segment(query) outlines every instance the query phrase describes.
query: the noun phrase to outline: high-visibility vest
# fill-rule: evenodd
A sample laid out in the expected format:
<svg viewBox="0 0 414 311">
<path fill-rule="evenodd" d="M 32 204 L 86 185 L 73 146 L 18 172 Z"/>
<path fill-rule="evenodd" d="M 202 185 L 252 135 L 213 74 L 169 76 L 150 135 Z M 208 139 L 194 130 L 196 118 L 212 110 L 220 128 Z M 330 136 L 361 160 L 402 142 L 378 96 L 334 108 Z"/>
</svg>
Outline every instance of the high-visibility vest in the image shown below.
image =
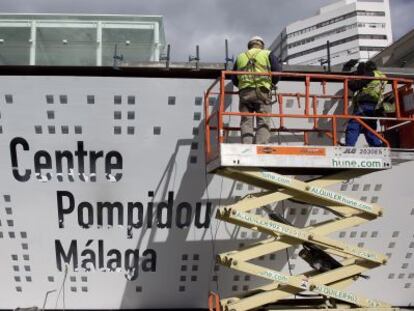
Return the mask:
<svg viewBox="0 0 414 311">
<path fill-rule="evenodd" d="M 366 86 L 359 91 L 357 95 L 357 99 L 358 103 L 365 102 L 371 102 L 377 104 L 381 102 L 379 101 L 382 101 L 384 91 L 387 81 L 383 80 L 371 80 Z M 372 73 L 374 73 L 374 77 L 378 77 L 383 78 L 387 76 L 381 72 L 382 71 L 376 70 Z"/>
<path fill-rule="evenodd" d="M 240 71 L 244 71 L 261 73 L 270 72 L 271 70 L 271 65 L 269 59 L 270 51 L 256 48 L 252 48 L 246 52 L 239 54 L 236 61 L 237 69 Z M 272 81 L 270 76 L 250 75 L 238 75 L 239 89 L 252 88 L 265 88 L 270 90 L 272 85 Z"/>
</svg>

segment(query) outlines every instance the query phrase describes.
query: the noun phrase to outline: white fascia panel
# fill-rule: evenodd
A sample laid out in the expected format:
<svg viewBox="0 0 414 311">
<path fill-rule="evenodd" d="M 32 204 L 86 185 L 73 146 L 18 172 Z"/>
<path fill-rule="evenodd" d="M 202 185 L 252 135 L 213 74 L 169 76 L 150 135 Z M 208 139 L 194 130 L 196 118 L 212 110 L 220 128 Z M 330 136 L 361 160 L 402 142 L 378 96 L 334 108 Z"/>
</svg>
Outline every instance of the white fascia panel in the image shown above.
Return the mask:
<svg viewBox="0 0 414 311">
<path fill-rule="evenodd" d="M 26 21 L 8 20 L 3 20 L 1 21 L 0 22 L 0 27 L 31 27 L 31 21 Z"/>
<path fill-rule="evenodd" d="M 322 38 L 308 43 L 307 44 L 298 46 L 294 48 L 288 50 L 290 55 L 306 50 L 310 49 L 326 44 L 327 39 L 331 42 L 332 42 L 346 38 L 353 36 L 358 34 L 358 30 L 355 28 L 327 37 Z"/>
<path fill-rule="evenodd" d="M 96 22 L 64 22 L 40 21 L 36 21 L 37 28 L 96 28 L 97 26 Z"/>
<path fill-rule="evenodd" d="M 299 21 L 295 22 L 291 24 L 286 27 L 286 30 L 288 34 L 302 29 L 305 28 L 310 27 L 322 22 L 350 13 L 354 11 L 355 11 L 355 5 L 354 3 L 352 4 L 344 5 L 343 7 L 339 8 L 336 10 L 330 11 L 324 14 L 313 16 L 309 18 Z"/>
<path fill-rule="evenodd" d="M 369 24 L 370 23 L 385 23 L 385 28 L 377 28 L 380 29 L 385 33 L 391 38 L 392 38 L 392 36 L 391 25 L 389 21 L 383 17 L 373 17 L 365 16 L 362 16 L 358 17 L 358 22 L 361 23 Z M 373 28 L 365 27 L 362 29 L 375 29 Z"/>
<path fill-rule="evenodd" d="M 357 16 L 357 21 L 361 23 L 387 23 L 387 19 L 383 16 Z"/>
<path fill-rule="evenodd" d="M 310 61 L 316 58 L 325 58 L 327 57 L 326 52 L 326 50 L 323 50 L 312 53 L 299 57 L 293 59 L 289 61 L 290 64 L 294 64 L 306 62 Z M 331 54 L 334 54 L 343 51 L 351 50 L 354 48 L 359 47 L 358 42 L 358 40 L 356 40 L 337 46 L 331 48 Z"/>
<path fill-rule="evenodd" d="M 387 31 L 386 33 L 385 29 L 379 29 L 373 28 L 366 27 L 362 28 L 359 28 L 358 30 L 359 34 L 364 35 L 387 35 L 388 37 Z"/>
<path fill-rule="evenodd" d="M 154 25 L 153 23 L 149 24 L 145 23 L 135 24 L 137 23 L 124 23 L 120 24 L 114 23 L 102 23 L 102 27 L 105 29 L 136 29 L 149 30 L 154 29 Z"/>
<path fill-rule="evenodd" d="M 97 22 L 95 21 L 86 22 L 88 21 L 57 21 L 45 20 L 37 21 L 37 27 L 48 28 L 46 27 L 55 28 L 97 28 Z M 105 28 L 128 29 L 154 29 L 154 23 L 140 22 L 102 22 L 102 27 Z"/>
<path fill-rule="evenodd" d="M 392 43 L 392 31 L 391 16 L 390 11 L 389 0 L 384 0 L 384 3 L 378 3 L 360 2 L 356 3 L 359 10 L 377 11 L 381 11 L 385 12 L 385 16 L 380 17 L 378 16 L 361 16 L 357 17 L 362 19 L 360 20 L 366 20 L 372 22 L 379 22 L 386 23 L 386 30 L 389 35 Z"/>
<path fill-rule="evenodd" d="M 360 39 L 362 40 L 358 40 L 360 46 L 364 46 L 381 47 L 385 47 L 388 45 L 388 41 L 387 40 L 383 40 L 367 39 Z"/>
<path fill-rule="evenodd" d="M 295 42 L 304 39 L 318 35 L 325 32 L 334 30 L 338 28 L 350 25 L 357 23 L 357 17 L 353 17 L 348 19 L 320 28 L 314 30 L 297 36 L 293 37 L 289 39 L 289 43 Z"/>
<path fill-rule="evenodd" d="M 318 12 L 320 13 L 318 14 L 324 14 L 330 11 L 332 11 L 340 8 L 347 4 L 358 1 L 356 0 L 343 0 L 336 2 L 332 4 L 327 5 L 320 8 Z"/>
<path fill-rule="evenodd" d="M 374 11 L 386 11 L 387 9 L 385 4 L 380 2 L 359 2 L 359 0 L 356 4 L 356 6 L 357 10 Z"/>
<path fill-rule="evenodd" d="M 351 54 L 346 51 L 338 51 L 340 52 L 333 53 L 332 56 L 331 61 L 331 65 L 334 65 L 344 63 L 347 61 L 351 59 L 361 59 L 359 51 L 356 52 Z M 319 60 L 322 58 L 326 58 L 326 55 L 322 57 L 320 56 L 306 61 L 306 62 L 302 63 L 298 63 L 296 64 L 315 65 L 320 65 L 320 64 Z"/>
</svg>

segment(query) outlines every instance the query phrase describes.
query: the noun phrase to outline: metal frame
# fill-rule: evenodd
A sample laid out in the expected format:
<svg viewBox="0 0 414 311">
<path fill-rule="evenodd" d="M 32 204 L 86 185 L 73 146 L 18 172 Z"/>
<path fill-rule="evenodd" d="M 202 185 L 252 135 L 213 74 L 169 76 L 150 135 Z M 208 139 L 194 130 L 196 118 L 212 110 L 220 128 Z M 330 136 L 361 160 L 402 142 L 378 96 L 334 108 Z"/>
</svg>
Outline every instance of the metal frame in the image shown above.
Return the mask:
<svg viewBox="0 0 414 311">
<path fill-rule="evenodd" d="M 236 92 L 229 92 L 225 90 L 225 81 L 229 76 L 247 74 L 247 72 L 237 71 L 222 71 L 220 78 L 215 81 L 207 90 L 204 95 L 205 129 L 205 148 L 207 163 L 215 158 L 219 152 L 219 147 L 225 140 L 226 133 L 230 131 L 240 131 L 240 127 L 234 127 L 224 126 L 223 118 L 226 116 L 261 116 L 274 118 L 278 118 L 280 122 L 280 127 L 271 129 L 274 132 L 302 132 L 304 145 L 308 144 L 308 132 L 320 132 L 330 137 L 334 146 L 338 145 L 338 135 L 337 124 L 339 120 L 347 120 L 354 119 L 383 142 L 386 146 L 390 146 L 389 142 L 380 134 L 375 131 L 366 124 L 365 120 L 373 119 L 370 117 L 365 117 L 355 116 L 348 113 L 349 103 L 348 81 L 353 80 L 358 80 L 362 79 L 371 80 L 384 80 L 391 84 L 393 93 L 395 98 L 396 112 L 394 116 L 374 119 L 384 122 L 393 121 L 398 123 L 414 121 L 414 110 L 408 114 L 403 112 L 400 98 L 401 94 L 405 94 L 413 91 L 412 85 L 414 80 L 397 78 L 380 78 L 356 76 L 323 74 L 275 72 L 263 73 L 255 73 L 249 72 L 248 75 L 269 76 L 278 76 L 285 79 L 293 79 L 304 81 L 305 93 L 278 93 L 279 113 L 264 114 L 256 113 L 249 113 L 231 112 L 225 111 L 224 104 L 226 96 L 233 96 L 237 94 Z M 343 102 L 343 110 L 342 114 L 318 114 L 316 110 L 317 102 L 319 98 L 341 99 Z M 305 98 L 305 105 L 303 113 L 291 114 L 287 114 L 283 112 L 283 99 L 286 97 Z M 283 120 L 288 118 L 293 119 L 314 119 L 314 125 L 312 129 L 307 129 L 303 128 L 295 129 L 286 128 Z M 339 83 L 343 85 L 344 92 L 343 96 L 331 95 L 327 94 L 326 85 L 328 83 Z M 318 129 L 316 121 L 319 119 L 325 119 L 332 120 L 332 128 L 328 130 L 324 129 Z M 323 89 L 323 94 L 311 94 L 310 89 L 311 82 L 318 82 L 322 83 Z M 212 95 L 218 95 L 218 102 L 217 111 L 210 113 L 209 100 Z M 215 152 L 212 151 L 213 137 L 215 138 Z M 215 131 L 218 135 L 212 136 L 211 131 Z M 214 120 L 218 125 L 212 125 Z M 218 85 L 219 89 L 217 93 L 216 89 Z"/>
<path fill-rule="evenodd" d="M 150 44 L 152 47 L 152 53 L 150 61 L 159 61 L 161 51 L 165 44 L 164 32 L 161 17 L 157 16 L 143 16 L 146 20 L 139 21 L 140 16 L 106 15 L 65 15 L 63 16 L 50 14 L 42 15 L 27 15 L 25 19 L 21 19 L 22 15 L 0 14 L 0 28 L 5 27 L 18 27 L 30 29 L 31 34 L 30 39 L 30 50 L 29 65 L 36 65 L 36 48 L 37 44 L 36 31 L 39 28 L 75 28 L 96 29 L 96 66 L 102 66 L 102 31 L 105 29 L 132 29 L 153 30 L 153 40 Z M 66 17 L 61 20 L 60 17 Z"/>
<path fill-rule="evenodd" d="M 271 237 L 239 250 L 235 250 L 216 255 L 218 263 L 239 271 L 272 281 L 268 286 L 262 287 L 259 294 L 256 288 L 240 296 L 221 299 L 220 304 L 223 310 L 233 310 L 238 311 L 254 309 L 289 297 L 304 291 L 309 291 L 354 306 L 362 308 L 392 308 L 389 304 L 346 291 L 345 288 L 364 272 L 387 263 L 387 257 L 374 251 L 332 239 L 328 235 L 336 231 L 342 230 L 363 224 L 382 216 L 383 210 L 380 206 L 360 201 L 326 189 L 325 187 L 336 184 L 348 179 L 357 177 L 366 173 L 360 170 L 350 170 L 326 176 L 319 179 L 306 182 L 265 169 L 223 167 L 215 173 L 256 186 L 260 183 L 265 192 L 260 192 L 249 196 L 232 205 L 219 208 L 216 217 L 221 220 L 259 232 Z M 325 272 L 310 271 L 304 274 L 292 276 L 248 262 L 258 257 L 283 250 L 303 243 L 309 243 L 319 246 L 328 253 L 341 258 L 342 267 Z M 251 210 L 288 199 L 292 199 L 308 204 L 316 205 L 337 215 L 336 219 L 320 223 L 301 229 L 250 213 Z"/>
<path fill-rule="evenodd" d="M 251 194 L 230 206 L 220 207 L 217 211 L 216 218 L 229 223 L 259 232 L 270 237 L 252 245 L 223 253 L 217 255 L 217 262 L 232 269 L 263 278 L 271 282 L 267 285 L 256 288 L 240 295 L 219 300 L 218 293 L 209 293 L 209 310 L 241 311 L 254 309 L 279 302 L 304 291 L 309 291 L 359 310 L 394 310 L 390 304 L 346 291 L 347 287 L 365 272 L 387 263 L 388 258 L 383 254 L 334 239 L 328 236 L 334 232 L 361 225 L 382 216 L 384 210 L 377 204 L 363 202 L 325 188 L 377 170 L 392 168 L 389 149 L 385 148 L 381 151 L 383 163 L 382 167 L 368 169 L 341 167 L 339 171 L 331 169 L 329 162 L 334 157 L 341 159 L 349 158 L 349 150 L 343 150 L 339 147 L 307 147 L 307 133 L 311 131 L 321 131 L 317 128 L 316 119 L 324 118 L 332 120 L 332 129 L 324 133 L 331 136 L 333 146 L 337 144 L 337 121 L 341 119 L 354 119 L 384 142 L 386 146 L 391 146 L 387 140 L 368 126 L 364 121 L 371 118 L 349 115 L 348 110 L 349 105 L 348 82 L 361 77 L 318 74 L 276 73 L 247 73 L 252 74 L 301 79 L 305 80 L 305 94 L 279 93 L 279 114 L 272 114 L 226 112 L 224 108 L 225 96 L 236 94 L 225 91 L 224 82 L 228 75 L 246 74 L 246 72 L 230 71 L 223 71 L 220 78 L 213 83 L 205 93 L 205 144 L 207 171 L 261 188 L 263 191 Z M 280 126 L 272 131 L 304 131 L 303 146 L 269 146 L 231 145 L 225 143 L 225 131 L 240 131 L 238 127 L 224 126 L 223 116 L 243 116 L 241 115 L 279 118 Z M 311 245 L 339 259 L 339 267 L 322 270 L 315 269 L 299 275 L 289 275 L 249 262 L 253 259 L 302 244 Z M 252 210 L 290 199 L 311 206 L 315 205 L 334 214 L 336 218 L 302 228 L 298 228 L 283 221 L 283 219 L 258 216 Z M 400 93 L 411 93 L 413 81 L 404 79 L 383 78 L 391 83 L 396 103 L 395 116 L 388 118 L 373 118 L 384 121 L 414 122 L 414 112 L 408 113 L 401 110 Z M 342 115 L 316 114 L 316 98 L 329 98 L 344 99 L 344 109 Z M 283 114 L 283 97 L 305 98 L 304 114 Z M 283 122 L 283 118 L 311 118 L 315 120 L 313 129 L 286 129 Z M 298 175 L 306 175 L 305 169 L 310 167 L 317 171 L 320 178 L 303 181 L 290 176 L 289 171 L 292 167 L 300 169 Z M 326 82 L 343 83 L 344 96 L 326 95 Z M 310 84 L 312 80 L 322 82 L 323 94 L 310 94 Z M 213 94 L 219 95 L 219 103 L 216 112 L 210 114 L 209 97 Z M 216 137 L 216 150 L 212 150 L 211 137 Z M 218 83 L 220 88 L 218 93 L 212 92 Z M 323 157 L 321 161 L 311 160 L 316 156 Z M 364 79 L 379 79 L 371 77 L 362 77 Z M 218 135 L 210 135 L 214 129 Z M 218 125 L 211 125 L 213 119 Z"/>
</svg>

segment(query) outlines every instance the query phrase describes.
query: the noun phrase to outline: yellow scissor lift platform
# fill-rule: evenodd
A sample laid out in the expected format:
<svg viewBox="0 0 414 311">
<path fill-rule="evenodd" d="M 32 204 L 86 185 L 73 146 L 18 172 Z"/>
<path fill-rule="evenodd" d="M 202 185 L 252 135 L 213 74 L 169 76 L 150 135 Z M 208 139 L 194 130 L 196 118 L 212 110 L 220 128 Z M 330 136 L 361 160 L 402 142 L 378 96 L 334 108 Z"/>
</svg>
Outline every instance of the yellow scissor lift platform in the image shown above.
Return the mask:
<svg viewBox="0 0 414 311">
<path fill-rule="evenodd" d="M 270 284 L 252 290 L 240 296 L 223 299 L 218 303 L 218 296 L 210 296 L 211 303 L 216 298 L 216 308 L 238 311 L 255 309 L 272 303 L 272 308 L 291 309 L 277 303 L 302 292 L 310 292 L 329 298 L 339 308 L 354 308 L 367 310 L 392 309 L 387 303 L 349 292 L 345 289 L 363 273 L 387 262 L 387 257 L 373 250 L 362 248 L 330 238 L 329 234 L 366 223 L 382 216 L 383 210 L 378 204 L 364 202 L 325 188 L 378 170 L 390 169 L 392 165 L 392 157 L 404 161 L 408 159 L 391 152 L 390 148 L 360 148 L 333 146 L 293 146 L 228 144 L 222 143 L 217 158 L 207 165 L 208 172 L 220 175 L 261 188 L 265 191 L 249 195 L 232 205 L 219 208 L 216 217 L 227 222 L 266 234 L 269 238 L 249 246 L 217 255 L 218 263 L 239 271 L 269 280 Z M 321 251 L 331 258 L 339 258 L 335 269 L 324 271 L 313 270 L 300 275 L 289 275 L 249 262 L 250 260 L 300 244 Z M 250 212 L 269 204 L 280 202 L 288 199 L 318 206 L 335 214 L 337 218 L 300 229 L 279 219 L 266 218 Z M 291 177 L 292 175 L 309 175 L 311 179 Z"/>
</svg>

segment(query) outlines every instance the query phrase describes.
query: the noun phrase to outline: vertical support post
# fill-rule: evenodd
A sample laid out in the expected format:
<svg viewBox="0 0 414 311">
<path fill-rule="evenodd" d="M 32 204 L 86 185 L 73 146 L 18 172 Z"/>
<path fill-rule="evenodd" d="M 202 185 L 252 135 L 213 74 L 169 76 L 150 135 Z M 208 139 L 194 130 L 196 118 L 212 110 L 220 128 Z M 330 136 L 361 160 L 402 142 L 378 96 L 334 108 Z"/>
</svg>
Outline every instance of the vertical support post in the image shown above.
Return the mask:
<svg viewBox="0 0 414 311">
<path fill-rule="evenodd" d="M 308 135 L 309 133 L 305 131 L 304 132 L 304 145 L 309 145 L 309 139 Z"/>
<path fill-rule="evenodd" d="M 306 79 L 305 85 L 306 83 L 305 98 L 305 115 L 309 115 L 310 109 L 310 77 L 307 75 L 305 79 Z M 308 134 L 305 130 L 304 133 L 304 144 L 307 145 L 309 144 L 308 138 Z"/>
<path fill-rule="evenodd" d="M 323 95 L 326 95 L 327 93 L 327 89 L 326 82 L 324 79 L 322 82 L 323 91 Z"/>
<path fill-rule="evenodd" d="M 209 92 L 205 92 L 204 95 L 204 117 L 205 127 L 204 131 L 205 139 L 205 159 L 207 162 L 210 156 L 211 149 L 210 142 L 210 122 L 209 117 L 210 119 L 209 112 Z"/>
<path fill-rule="evenodd" d="M 298 108 L 301 109 L 301 95 L 300 93 L 296 93 L 296 99 L 298 104 Z M 306 106 L 305 109 L 306 111 Z"/>
<path fill-rule="evenodd" d="M 335 115 L 333 115 L 332 118 L 332 129 L 333 133 L 332 138 L 333 142 L 333 146 L 336 146 L 337 142 L 337 120 Z"/>
<path fill-rule="evenodd" d="M 313 96 L 312 104 L 313 110 L 313 115 L 317 115 L 317 97 L 315 96 Z M 313 124 L 315 130 L 317 127 L 317 119 L 315 118 L 313 118 Z"/>
<path fill-rule="evenodd" d="M 208 303 L 209 311 L 221 311 L 220 304 L 220 300 L 219 295 L 213 292 L 210 292 L 208 299 Z"/>
<path fill-rule="evenodd" d="M 234 62 L 234 58 L 233 55 L 230 59 L 229 54 L 228 40 L 226 38 L 225 40 L 225 70 L 226 70 L 230 69 L 228 68 L 229 66 L 229 62 Z"/>
<path fill-rule="evenodd" d="M 399 118 L 401 117 L 400 101 L 399 99 L 398 86 L 398 82 L 395 80 L 393 80 L 392 84 L 394 97 L 395 99 L 396 117 Z"/>
<path fill-rule="evenodd" d="M 199 68 L 200 54 L 199 49 L 199 45 L 196 45 L 196 69 L 198 72 Z"/>
<path fill-rule="evenodd" d="M 29 64 L 31 65 L 35 65 L 36 63 L 36 51 L 37 39 L 36 32 L 37 28 L 36 25 L 36 21 L 32 21 L 31 24 L 31 35 L 30 40 L 31 44 L 30 49 L 30 55 Z"/>
<path fill-rule="evenodd" d="M 218 143 L 220 144 L 224 142 L 223 123 L 223 114 L 224 110 L 225 90 L 225 84 L 224 86 L 225 78 L 225 71 L 221 71 L 220 86 L 220 96 L 218 114 L 218 130 L 217 128 L 218 134 Z"/>
<path fill-rule="evenodd" d="M 159 61 L 160 55 L 160 51 L 159 34 L 159 30 L 160 26 L 159 22 L 155 22 L 153 27 L 154 39 L 154 46 L 152 58 L 153 61 Z"/>
<path fill-rule="evenodd" d="M 330 42 L 328 39 L 327 44 L 327 60 L 328 68 L 328 72 L 331 72 L 331 62 L 330 47 Z"/>
<path fill-rule="evenodd" d="M 283 113 L 283 96 L 280 94 L 278 94 L 279 111 L 280 117 L 280 128 L 284 128 L 284 118 L 282 117 Z"/>
<path fill-rule="evenodd" d="M 96 48 L 96 66 L 102 66 L 102 22 L 100 21 L 97 22 L 96 37 L 97 35 L 96 40 L 97 45 Z"/>
<path fill-rule="evenodd" d="M 344 82 L 344 100 L 343 104 L 344 108 L 344 115 L 348 115 L 349 102 L 348 101 L 349 94 L 348 85 L 348 79 L 345 79 Z"/>
<path fill-rule="evenodd" d="M 229 58 L 228 40 L 226 38 L 225 41 L 225 67 L 226 65 L 225 69 L 227 70 L 227 65 Z"/>
<path fill-rule="evenodd" d="M 310 102 L 310 77 L 307 75 L 305 79 L 306 79 L 305 84 L 306 88 L 305 93 L 305 115 L 307 115 L 309 114 Z"/>
<path fill-rule="evenodd" d="M 169 43 L 167 46 L 167 53 L 165 58 L 166 60 L 166 70 L 169 70 L 170 64 L 170 55 L 171 47 Z M 162 58 L 160 55 L 160 60 L 162 60 Z"/>
<path fill-rule="evenodd" d="M 190 55 L 189 58 L 189 62 L 195 61 L 195 66 L 196 64 L 195 70 L 198 71 L 199 69 L 200 54 L 199 51 L 199 45 L 196 45 L 196 56 L 194 56 Z"/>
</svg>

